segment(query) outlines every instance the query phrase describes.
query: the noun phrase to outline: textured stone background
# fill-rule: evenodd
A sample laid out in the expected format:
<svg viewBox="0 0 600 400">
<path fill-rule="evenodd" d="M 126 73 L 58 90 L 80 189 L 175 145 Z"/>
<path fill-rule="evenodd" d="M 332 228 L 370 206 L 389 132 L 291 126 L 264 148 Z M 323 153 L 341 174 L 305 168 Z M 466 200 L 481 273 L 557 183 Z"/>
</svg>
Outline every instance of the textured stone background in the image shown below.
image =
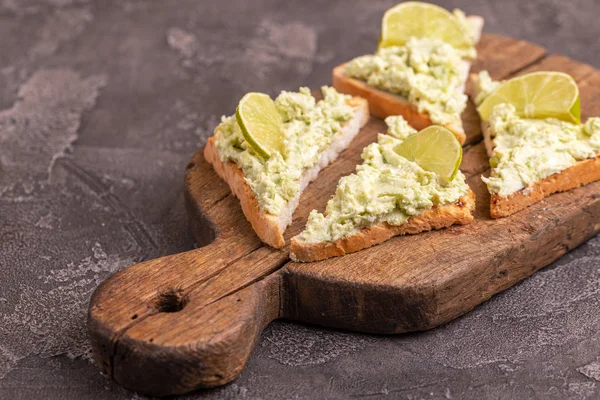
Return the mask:
<svg viewBox="0 0 600 400">
<path fill-rule="evenodd" d="M 84 320 L 89 297 L 96 286 L 112 273 L 141 260 L 193 248 L 183 206 L 182 183 L 185 163 L 210 133 L 222 113 L 231 113 L 240 97 L 250 89 L 275 94 L 280 90 L 328 83 L 333 65 L 372 50 L 378 35 L 380 17 L 394 1 L 283 1 L 0 0 L 0 399 L 140 399 L 103 377 L 91 362 Z M 431 332 L 393 337 L 381 337 L 333 331 L 289 323 L 274 323 L 267 331 L 245 371 L 237 381 L 221 389 L 193 394 L 187 398 L 458 398 L 598 398 L 600 394 L 600 241 L 597 237 L 521 284 L 496 297 L 459 320 Z M 460 1 L 441 1 L 446 8 L 459 7 L 486 18 L 486 31 L 521 37 L 600 68 L 600 6 L 596 0 Z"/>
</svg>

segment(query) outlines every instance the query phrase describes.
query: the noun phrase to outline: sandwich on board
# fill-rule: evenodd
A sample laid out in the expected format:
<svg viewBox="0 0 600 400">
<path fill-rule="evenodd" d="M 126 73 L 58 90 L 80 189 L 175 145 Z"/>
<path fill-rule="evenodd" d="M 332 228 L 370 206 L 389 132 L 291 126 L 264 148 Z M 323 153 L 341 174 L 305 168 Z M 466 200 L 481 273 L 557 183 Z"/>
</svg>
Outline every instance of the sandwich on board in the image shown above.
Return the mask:
<svg viewBox="0 0 600 400">
<path fill-rule="evenodd" d="M 228 183 L 234 195 L 239 199 L 244 214 L 261 240 L 269 245 L 279 249 L 285 245 L 283 234 L 286 228 L 290 224 L 301 194 L 308 184 L 317 177 L 319 171 L 333 161 L 349 144 L 369 119 L 368 104 L 364 99 L 338 93 L 333 87 L 322 87 L 323 99 L 317 102 L 307 88 L 301 88 L 299 92 L 283 92 L 273 101 L 268 95 L 260 93 L 249 93 L 242 98 L 234 116 L 223 117 L 204 149 L 204 156 L 220 177 Z"/>
<path fill-rule="evenodd" d="M 452 132 L 441 126 L 431 126 L 418 132 L 400 116 L 386 118 L 389 128 L 388 134 L 380 134 L 377 142 L 366 147 L 362 152 L 363 164 L 358 166 L 355 173 L 341 178 L 334 195 L 328 202 L 324 213 L 313 210 L 302 233 L 291 239 L 290 256 L 292 260 L 305 262 L 316 261 L 357 251 L 383 242 L 397 235 L 412 234 L 448 227 L 455 224 L 467 224 L 473 221 L 472 211 L 475 205 L 475 196 L 465 181 L 465 176 L 458 170 L 462 157 L 462 147 Z"/>
<path fill-rule="evenodd" d="M 558 72 L 537 72 L 524 75 L 502 82 L 494 82 L 484 70 L 478 75 L 471 75 L 470 93 L 478 107 L 486 149 L 490 158 L 491 173 L 489 178 L 483 177 L 491 195 L 490 213 L 493 218 L 506 217 L 531 205 L 554 193 L 566 191 L 600 179 L 600 118 L 589 118 L 584 125 L 580 123 L 580 100 L 578 86 L 571 76 Z"/>
<path fill-rule="evenodd" d="M 419 2 L 404 2 L 388 10 L 383 17 L 381 36 L 377 52 L 373 55 L 364 55 L 333 69 L 333 86 L 341 92 L 360 96 L 368 100 L 371 113 L 381 118 L 393 115 L 402 115 L 415 129 L 422 129 L 433 124 L 444 126 L 453 132 L 462 145 L 466 139 L 460 115 L 466 106 L 467 99 L 464 90 L 470 67 L 470 61 L 476 58 L 475 44 L 479 41 L 484 22 L 482 17 L 476 16 L 465 17 L 463 12 L 456 10 L 452 13 L 438 6 Z"/>
</svg>

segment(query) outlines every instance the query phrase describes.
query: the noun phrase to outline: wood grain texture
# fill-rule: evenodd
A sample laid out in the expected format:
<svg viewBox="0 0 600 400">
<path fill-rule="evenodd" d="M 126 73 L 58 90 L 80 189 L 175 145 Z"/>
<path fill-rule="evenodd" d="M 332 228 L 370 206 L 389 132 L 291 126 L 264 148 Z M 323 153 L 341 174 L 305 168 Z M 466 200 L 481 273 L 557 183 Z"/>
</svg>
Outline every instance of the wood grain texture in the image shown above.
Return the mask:
<svg viewBox="0 0 600 400">
<path fill-rule="evenodd" d="M 489 195 L 479 175 L 488 172 L 487 158 L 480 134 L 478 118 L 470 107 L 465 113 L 465 128 L 470 144 L 465 149 L 461 167 L 478 199 L 474 223 L 419 235 L 394 238 L 378 246 L 339 258 L 306 264 L 289 263 L 287 249 L 277 250 L 262 245 L 243 216 L 238 202 L 202 157 L 202 148 L 196 153 L 187 168 L 185 181 L 191 225 L 201 248 L 136 265 L 114 275 L 98 288 L 89 306 L 88 324 L 95 357 L 105 372 L 126 388 L 150 395 L 180 394 L 202 387 L 212 387 L 232 381 L 243 368 L 263 328 L 274 319 L 284 318 L 345 329 L 389 334 L 430 329 L 458 317 L 492 296 L 525 278 L 600 231 L 600 182 L 564 193 L 554 195 L 515 215 L 498 221 L 489 217 Z M 551 56 L 539 62 L 545 50 L 526 42 L 490 35 L 483 35 L 475 70 L 488 69 L 496 80 L 530 69 L 553 69 L 571 73 L 580 81 L 584 115 L 600 115 L 600 106 L 591 101 L 600 95 L 600 72 L 561 56 Z M 301 231 L 311 209 L 323 210 L 340 177 L 353 171 L 364 147 L 387 128 L 381 120 L 372 119 L 347 150 L 308 187 L 285 235 L 287 240 Z"/>
</svg>

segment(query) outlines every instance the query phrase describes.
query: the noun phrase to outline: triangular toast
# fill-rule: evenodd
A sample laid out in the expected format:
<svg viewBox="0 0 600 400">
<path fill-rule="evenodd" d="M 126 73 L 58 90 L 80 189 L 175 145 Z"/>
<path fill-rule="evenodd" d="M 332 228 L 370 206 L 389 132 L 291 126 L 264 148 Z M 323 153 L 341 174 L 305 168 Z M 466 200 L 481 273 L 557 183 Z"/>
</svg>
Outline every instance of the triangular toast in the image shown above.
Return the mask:
<svg viewBox="0 0 600 400">
<path fill-rule="evenodd" d="M 555 193 L 567 191 L 600 179 L 600 154 L 593 158 L 589 158 L 577 162 L 572 166 L 537 181 L 531 183 L 526 187 L 503 197 L 497 193 L 491 193 L 490 206 L 490 214 L 492 218 L 507 217 L 530 206 Z M 493 158 L 495 146 L 489 122 L 482 121 L 481 127 L 485 146 L 488 157 Z M 467 92 L 474 100 L 479 94 L 479 74 L 470 74 Z"/>
<path fill-rule="evenodd" d="M 367 99 L 369 103 L 370 113 L 382 119 L 392 115 L 400 115 L 404 117 L 410 125 L 419 130 L 423 129 L 433 124 L 430 117 L 427 113 L 420 113 L 417 108 L 404 97 L 375 88 L 360 80 L 349 77 L 345 72 L 345 68 L 346 62 L 334 68 L 332 74 L 332 79 L 333 85 L 338 91 Z M 479 16 L 468 16 L 467 18 L 473 31 L 472 33 L 476 42 L 479 42 L 484 23 L 484 19 Z M 445 126 L 454 133 L 461 144 L 467 139 L 461 122 L 457 124 L 449 124 Z M 470 62 L 464 59 L 460 67 L 464 83 L 455 89 L 461 93 L 464 92 L 466 82 L 468 77 L 470 66 Z"/>
<path fill-rule="evenodd" d="M 285 244 L 283 233 L 292 220 L 292 214 L 297 207 L 302 193 L 309 183 L 315 179 L 322 168 L 333 162 L 342 151 L 346 149 L 352 140 L 369 120 L 368 106 L 367 101 L 359 97 L 350 97 L 346 102 L 354 110 L 351 118 L 343 124 L 342 128 L 335 136 L 327 148 L 321 154 L 317 163 L 313 166 L 304 170 L 298 182 L 299 186 L 299 191 L 293 198 L 289 200 L 278 215 L 271 214 L 262 209 L 255 193 L 248 184 L 244 172 L 235 162 L 224 160 L 220 157 L 216 143 L 219 134 L 218 127 L 214 136 L 209 138 L 204 149 L 205 160 L 211 164 L 218 175 L 229 185 L 232 192 L 239 200 L 244 214 L 256 233 L 263 242 L 275 248 L 282 248 Z"/>
<path fill-rule="evenodd" d="M 307 239 L 304 232 L 292 238 L 290 248 L 290 256 L 293 261 L 308 262 L 317 261 L 358 251 L 383 242 L 397 235 L 413 234 L 447 227 L 457 224 L 465 225 L 473 221 L 472 213 L 475 207 L 475 195 L 464 181 L 464 175 L 460 174 L 455 178 L 456 182 L 461 182 L 457 196 L 450 202 L 435 204 L 431 207 L 425 207 L 402 223 L 395 225 L 386 220 L 386 215 L 373 216 L 374 221 L 365 225 L 358 225 L 350 234 L 331 240 L 314 241 L 313 238 Z M 336 196 L 345 196 L 338 193 L 345 184 L 347 179 L 361 179 L 360 171 L 358 173 L 341 178 L 336 193 L 328 204 L 326 212 L 331 211 L 329 207 L 335 207 Z M 363 159 L 371 146 L 377 146 L 391 140 L 388 135 L 380 135 L 378 143 L 370 145 L 363 152 Z M 311 218 L 326 218 L 314 210 L 307 224 L 307 230 L 311 222 Z M 365 204 L 365 209 L 372 207 L 369 199 Z M 403 118 L 401 117 L 390 117 L 386 122 L 391 118 Z M 383 149 L 381 155 L 388 150 Z M 387 216 L 396 211 L 392 210 Z"/>
</svg>

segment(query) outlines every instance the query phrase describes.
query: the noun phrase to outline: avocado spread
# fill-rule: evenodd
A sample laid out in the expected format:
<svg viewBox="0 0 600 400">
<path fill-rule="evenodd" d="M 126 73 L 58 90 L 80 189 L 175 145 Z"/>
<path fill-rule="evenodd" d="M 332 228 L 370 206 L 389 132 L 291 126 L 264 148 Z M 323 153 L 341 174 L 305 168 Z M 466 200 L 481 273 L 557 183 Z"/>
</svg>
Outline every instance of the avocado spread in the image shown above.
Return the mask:
<svg viewBox="0 0 600 400">
<path fill-rule="evenodd" d="M 463 62 L 463 58 L 476 58 L 476 52 L 474 47 L 465 53 L 438 39 L 412 37 L 404 45 L 381 48 L 373 55 L 366 55 L 356 58 L 345 65 L 345 72 L 348 76 L 362 81 L 375 88 L 404 97 L 422 113 L 428 113 L 433 123 L 443 125 L 456 123 L 460 125 L 460 115 L 466 106 L 467 96 L 462 93 L 460 89 L 463 85 L 466 71 Z M 457 10 L 454 15 L 467 29 L 471 30 L 463 14 Z"/>
<path fill-rule="evenodd" d="M 386 122 L 390 126 L 389 134 L 380 134 L 377 142 L 366 147 L 362 154 L 363 163 L 356 168 L 356 173 L 341 178 L 334 195 L 327 204 L 324 215 L 313 209 L 308 219 L 305 229 L 299 237 L 308 242 L 333 242 L 355 233 L 364 227 L 384 222 L 394 225 L 401 225 L 411 217 L 436 205 L 442 205 L 455 202 L 467 192 L 468 188 L 463 175 L 459 170 L 452 182 L 445 186 L 440 181 L 435 173 L 426 171 L 417 164 L 398 155 L 393 149 L 404 139 L 417 132 L 400 116 L 387 117 Z"/>
<path fill-rule="evenodd" d="M 477 83 L 477 94 L 474 100 L 475 103 L 478 107 L 501 83 L 500 81 L 493 81 L 487 71 L 483 71 L 479 73 Z"/>
<path fill-rule="evenodd" d="M 222 162 L 234 161 L 244 173 L 246 182 L 255 194 L 262 211 L 272 215 L 279 215 L 284 205 L 300 191 L 299 180 L 304 170 L 317 164 L 323 152 L 341 131 L 344 123 L 352 118 L 354 111 L 346 102 L 352 97 L 338 93 L 334 88 L 322 86 L 323 99 L 317 102 L 308 88 L 302 88 L 297 92 L 283 91 L 275 100 L 276 107 L 283 121 L 285 141 L 285 150 L 282 154 L 276 153 L 267 159 L 261 158 L 249 147 L 243 136 L 234 116 L 223 117 L 214 133 L 217 151 Z"/>
<path fill-rule="evenodd" d="M 490 192 L 502 196 L 506 196 L 525 188 L 529 185 L 568 168 L 583 160 L 596 157 L 600 150 L 600 118 L 589 118 L 584 125 L 575 124 L 554 118 L 537 119 L 523 118 L 517 115 L 515 107 L 510 104 L 499 104 L 494 107 L 489 120 L 489 130 L 495 146 L 490 162 L 492 169 L 490 178 L 482 177 Z M 487 71 L 479 73 L 478 94 L 476 101 L 479 105 L 500 83 L 491 80 Z"/>
</svg>

